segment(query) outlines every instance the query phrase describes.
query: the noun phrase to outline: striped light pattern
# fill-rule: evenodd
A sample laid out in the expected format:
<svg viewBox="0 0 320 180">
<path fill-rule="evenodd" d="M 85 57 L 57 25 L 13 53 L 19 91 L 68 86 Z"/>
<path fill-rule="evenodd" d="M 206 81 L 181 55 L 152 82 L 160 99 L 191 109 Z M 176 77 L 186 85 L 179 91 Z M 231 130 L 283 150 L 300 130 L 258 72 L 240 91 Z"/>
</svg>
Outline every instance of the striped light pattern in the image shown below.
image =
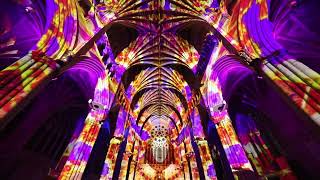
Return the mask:
<svg viewBox="0 0 320 180">
<path fill-rule="evenodd" d="M 225 151 L 232 170 L 241 169 L 252 170 L 251 165 L 240 142 L 239 141 L 237 136 L 233 128 L 232 123 L 229 117 L 227 109 L 218 110 L 218 109 L 213 108 L 224 101 L 222 94 L 220 83 L 218 78 L 212 70 L 212 68 L 207 68 L 203 79 L 204 85 L 201 89 L 201 93 L 203 94 L 204 101 L 207 107 L 210 114 L 212 120 L 215 124 L 224 149 Z M 217 60 L 221 46 L 221 42 L 213 51 L 208 64 L 208 67 L 212 67 Z"/>
<path fill-rule="evenodd" d="M 114 86 L 113 78 L 108 77 L 107 72 L 101 76 L 98 80 L 96 87 L 93 101 L 104 105 L 106 109 L 92 109 L 89 113 L 85 121 L 84 127 L 80 135 L 76 141 L 74 146 L 64 167 L 59 177 L 59 179 L 81 178 L 83 173 L 92 150 L 94 144 L 98 135 L 101 125 L 101 121 L 105 120 L 107 114 L 112 104 L 113 99 L 115 94 L 115 88 L 111 86 Z"/>
<path fill-rule="evenodd" d="M 260 58 L 262 65 L 262 72 L 278 86 L 289 98 L 294 104 L 308 115 L 316 124 L 320 124 L 319 107 L 319 83 L 320 75 L 287 53 L 284 49 L 274 38 L 272 33 L 273 27 L 272 23 L 268 17 L 268 7 L 270 7 L 270 1 L 264 0 L 254 1 L 256 0 L 245 0 L 241 1 L 237 1 L 234 6 L 233 11 L 238 16 L 228 16 L 226 9 L 226 5 L 221 1 L 220 9 L 219 13 L 214 15 L 210 13 L 204 14 L 202 17 L 216 29 L 231 45 L 227 49 L 233 52 L 245 51 L 250 58 Z"/>
</svg>

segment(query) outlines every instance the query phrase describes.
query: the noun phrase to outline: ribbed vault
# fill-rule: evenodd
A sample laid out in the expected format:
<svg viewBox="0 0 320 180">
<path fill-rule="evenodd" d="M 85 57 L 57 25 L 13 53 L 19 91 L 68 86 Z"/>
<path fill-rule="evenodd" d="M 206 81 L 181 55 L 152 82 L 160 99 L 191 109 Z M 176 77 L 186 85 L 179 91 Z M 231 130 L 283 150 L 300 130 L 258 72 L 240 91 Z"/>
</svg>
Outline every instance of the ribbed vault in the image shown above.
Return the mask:
<svg viewBox="0 0 320 180">
<path fill-rule="evenodd" d="M 140 35 L 130 45 L 117 55 L 115 62 L 126 69 L 122 77 L 122 82 L 124 86 L 126 94 L 130 103 L 130 108 L 137 119 L 137 124 L 141 125 L 145 123 L 142 119 L 148 120 L 151 117 L 158 117 L 163 116 L 172 118 L 176 125 L 180 126 L 188 120 L 188 103 L 192 101 L 192 92 L 196 78 L 197 65 L 200 56 L 195 47 L 186 40 L 179 36 L 177 32 L 188 26 L 192 23 L 205 24 L 203 20 L 199 17 L 205 9 L 203 9 L 205 3 L 203 1 L 201 6 L 185 1 L 180 2 L 176 1 L 141 1 L 119 2 L 118 6 L 113 7 L 115 8 L 121 7 L 121 10 L 116 9 L 118 17 L 116 23 L 123 24 L 136 29 Z M 207 2 L 208 7 L 212 2 Z"/>
</svg>

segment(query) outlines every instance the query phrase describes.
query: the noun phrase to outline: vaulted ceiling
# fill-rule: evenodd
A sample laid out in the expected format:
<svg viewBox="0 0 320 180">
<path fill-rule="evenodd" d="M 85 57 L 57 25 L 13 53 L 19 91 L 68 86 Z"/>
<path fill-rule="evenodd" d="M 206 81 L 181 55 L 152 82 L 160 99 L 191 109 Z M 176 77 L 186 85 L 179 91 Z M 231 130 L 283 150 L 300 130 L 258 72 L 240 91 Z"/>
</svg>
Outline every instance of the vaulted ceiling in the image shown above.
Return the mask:
<svg viewBox="0 0 320 180">
<path fill-rule="evenodd" d="M 126 71 L 122 77 L 122 81 L 125 91 L 130 103 L 130 109 L 137 116 L 136 123 L 142 125 L 154 117 L 166 117 L 167 120 L 173 120 L 176 127 L 181 128 L 183 123 L 187 121 L 188 111 L 188 105 L 191 101 L 192 95 L 192 91 L 199 87 L 195 87 L 198 61 L 200 57 L 198 50 L 201 50 L 202 44 L 206 35 L 209 31 L 208 26 L 202 18 L 203 14 L 212 10 L 212 1 L 195 1 L 155 0 L 146 0 L 144 1 L 122 1 L 106 3 L 109 6 L 106 8 L 100 7 L 101 11 L 105 17 L 114 13 L 117 17 L 114 26 L 107 32 L 114 55 L 116 63 L 126 68 Z M 121 44 L 115 37 L 125 39 Z M 134 32 L 138 33 L 136 37 Z"/>
</svg>

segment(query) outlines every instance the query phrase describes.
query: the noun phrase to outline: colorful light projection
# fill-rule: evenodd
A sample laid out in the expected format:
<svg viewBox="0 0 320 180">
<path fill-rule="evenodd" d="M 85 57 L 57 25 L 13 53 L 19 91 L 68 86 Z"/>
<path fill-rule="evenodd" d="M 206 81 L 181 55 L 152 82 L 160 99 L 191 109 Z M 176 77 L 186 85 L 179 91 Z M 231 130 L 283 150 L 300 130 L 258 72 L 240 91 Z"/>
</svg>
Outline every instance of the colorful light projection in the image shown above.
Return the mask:
<svg viewBox="0 0 320 180">
<path fill-rule="evenodd" d="M 273 81 L 275 85 L 279 87 L 291 100 L 294 104 L 308 115 L 315 123 L 319 124 L 319 96 L 319 74 L 289 55 L 274 38 L 273 33 L 273 27 L 272 23 L 268 18 L 268 7 L 270 7 L 270 1 L 264 0 L 260 1 L 250 0 L 245 0 L 241 1 L 237 1 L 233 8 L 233 16 L 228 16 L 226 5 L 222 0 L 219 10 L 215 14 L 211 13 L 203 14 L 202 18 L 206 20 L 210 24 L 226 39 L 230 46 L 226 48 L 231 52 L 241 54 L 249 64 L 255 59 L 261 63 L 262 72 L 265 76 Z"/>
<path fill-rule="evenodd" d="M 169 149 L 168 144 L 166 140 L 166 138 L 162 137 L 164 138 L 156 138 L 152 143 L 152 153 L 156 160 L 156 162 L 160 163 L 164 162 L 165 158 L 166 159 L 168 152 Z"/>
<path fill-rule="evenodd" d="M 147 33 L 146 35 L 140 36 L 118 55 L 116 59 L 117 63 L 122 66 L 126 69 L 131 66 L 142 64 L 149 64 L 154 66 L 160 63 L 163 67 L 169 64 L 180 64 L 186 66 L 190 69 L 195 73 L 196 69 L 197 62 L 199 55 L 193 46 L 192 46 L 185 40 L 169 32 L 158 35 L 156 34 Z M 165 53 L 162 57 L 157 57 L 160 51 Z M 160 40 L 162 45 L 160 50 L 159 46 Z"/>
<path fill-rule="evenodd" d="M 132 157 L 135 143 L 136 143 L 135 139 L 136 139 L 134 131 L 132 128 L 128 127 L 129 128 L 128 135 L 126 140 L 126 144 L 125 151 L 123 155 L 122 162 L 121 160 L 121 165 L 119 177 L 126 177 L 127 173 L 127 171 L 129 164 L 129 159 Z"/>
<path fill-rule="evenodd" d="M 134 98 L 142 92 L 149 90 L 143 94 L 139 99 L 134 108 L 133 112 L 135 117 L 138 117 L 140 110 L 159 101 L 159 92 L 161 95 L 161 102 L 175 108 L 183 118 L 187 116 L 186 109 L 186 99 L 179 99 L 174 92 L 181 91 L 184 97 L 191 97 L 190 89 L 187 83 L 182 81 L 183 80 L 178 78 L 181 77 L 177 72 L 169 68 L 164 68 L 160 70 L 162 75 L 160 82 L 158 76 L 159 70 L 156 68 L 148 68 L 145 70 L 141 71 L 141 73 L 137 75 L 137 80 L 133 81 L 130 85 L 127 91 L 128 91 L 131 97 L 129 100 Z M 177 116 L 177 114 L 167 107 L 164 107 L 163 110 L 165 110 L 169 116 Z M 156 88 L 159 86 L 159 82 L 161 83 L 161 89 Z M 178 121 L 177 124 L 179 126 L 182 124 Z M 149 108 L 153 108 L 153 106 Z"/>
<path fill-rule="evenodd" d="M 210 151 L 208 144 L 209 143 L 205 140 L 199 139 L 195 141 L 197 141 L 198 148 L 199 146 L 199 151 L 203 168 L 204 170 L 204 174 L 206 179 L 217 179 L 216 173 L 214 167 L 213 161 L 211 156 Z"/>
<path fill-rule="evenodd" d="M 190 177 L 191 176 L 193 177 L 191 178 L 200 179 L 199 172 L 196 161 L 195 153 L 192 146 L 191 132 L 192 131 L 190 126 L 188 124 L 187 127 L 190 130 L 186 131 L 189 134 L 185 137 L 184 142 L 185 154 L 183 154 L 183 158 L 184 157 L 186 161 L 184 162 L 186 163 L 185 166 L 187 166 L 188 165 L 191 171 Z"/>
<path fill-rule="evenodd" d="M 164 178 L 167 179 L 176 179 L 181 178 L 183 177 L 179 177 L 180 168 L 179 166 L 174 164 L 170 164 L 164 171 Z"/>
<path fill-rule="evenodd" d="M 122 65 L 123 67 L 128 69 L 132 66 L 138 65 L 143 61 L 147 64 L 155 65 L 159 63 L 150 57 L 154 54 L 158 58 L 159 49 L 157 48 L 158 40 L 154 38 L 150 40 L 144 37 L 144 42 L 139 39 L 130 45 L 129 46 L 130 48 L 124 50 L 119 56 L 120 57 L 118 63 Z M 158 68 L 149 68 L 145 71 L 142 71 L 138 76 L 136 84 L 131 84 L 128 89 L 130 93 L 129 97 L 133 97 L 135 93 L 140 91 L 146 88 L 155 88 L 154 90 L 150 90 L 142 96 L 147 98 L 140 98 L 138 104 L 135 108 L 134 113 L 136 118 L 141 109 L 158 101 L 158 91 L 156 87 L 158 87 Z M 166 83 L 161 83 L 161 87 L 172 87 L 176 88 L 177 85 L 182 84 L 186 87 L 185 95 L 190 102 L 191 96 L 190 90 L 186 83 L 181 81 L 181 75 L 174 79 L 172 78 L 174 73 L 168 73 L 170 69 L 162 67 L 160 71 L 161 71 L 161 80 L 164 79 Z M 165 58 L 161 57 L 166 62 L 174 57 L 180 57 L 179 53 L 175 52 L 173 56 L 171 51 L 166 52 L 166 48 L 170 46 L 177 50 L 176 45 L 182 42 L 176 43 L 175 38 L 171 39 L 167 46 L 162 49 L 165 52 L 171 55 Z M 170 98 L 171 96 L 166 95 L 166 92 L 170 92 L 161 89 L 161 98 L 165 97 L 163 102 L 168 102 L 170 105 L 173 98 Z M 189 59 L 190 55 L 184 52 L 183 57 L 179 59 Z M 194 157 L 190 157 L 193 161 L 192 166 L 194 170 L 196 166 Z M 176 114 L 171 112 L 165 106 L 163 112 L 170 112 L 167 114 Z M 169 33 L 159 38 L 173 37 L 170 33 Z M 183 115 L 183 119 L 187 119 L 188 113 L 179 113 Z M 191 67 L 195 71 L 197 67 L 190 62 Z M 179 82 L 177 83 L 171 83 L 175 85 L 167 86 L 167 82 Z M 145 48 L 140 52 L 141 47 L 152 47 L 150 48 Z M 180 63 L 179 61 L 176 63 L 176 60 L 171 62 L 175 64 Z M 183 52 L 189 48 L 185 48 L 180 50 Z M 179 111 L 183 110 L 179 104 Z M 156 108 L 158 106 L 152 106 L 150 109 Z M 194 172 L 194 176 L 197 177 L 195 169 Z M 144 59 L 144 58 L 147 55 L 148 59 Z M 198 59 L 198 56 L 192 55 Z M 167 65 L 161 62 L 161 65 Z M 148 54 L 141 54 L 147 52 Z M 167 100 L 166 97 L 169 97 Z M 165 43 L 168 41 L 164 41 Z"/>
<path fill-rule="evenodd" d="M 128 114 L 124 108 L 122 106 L 119 111 L 119 114 L 117 120 L 116 128 L 114 133 L 114 137 L 110 140 L 110 144 L 106 156 L 102 172 L 100 179 L 112 179 L 112 176 L 114 171 L 116 160 L 120 146 L 120 145 L 126 137 L 125 138 L 125 134 L 127 126 L 127 118 Z"/>
<path fill-rule="evenodd" d="M 131 163 L 130 168 L 129 176 L 132 177 L 134 173 L 134 169 L 136 170 L 135 175 L 138 179 L 143 177 L 144 179 L 148 178 L 152 178 L 153 176 L 151 172 L 138 172 L 142 169 L 143 169 L 150 166 L 144 165 L 143 165 L 145 161 L 142 160 L 145 159 L 145 155 L 141 155 L 141 153 L 144 154 L 148 143 L 147 144 L 145 143 L 149 141 L 143 141 L 142 134 L 138 135 L 137 131 L 135 130 L 134 129 L 133 122 L 134 124 L 133 118 L 131 118 L 130 122 L 132 129 L 133 134 L 130 135 L 135 137 L 134 147 L 135 148 L 131 151 L 128 150 L 133 148 L 130 146 L 132 148 L 127 149 L 128 147 L 127 145 L 126 150 L 125 156 L 127 155 L 132 156 L 133 159 Z M 167 124 L 171 120 L 164 116 L 160 117 L 152 116 L 152 118 L 147 121 L 147 123 L 144 128 L 146 132 L 150 132 L 151 128 L 149 127 L 154 127 L 155 124 Z M 127 171 L 126 171 L 128 163 L 128 159 L 127 161 L 126 158 L 122 160 L 121 164 L 124 165 L 120 173 L 122 178 L 122 176 L 126 176 Z M 172 175 L 167 174 L 167 176 L 172 177 L 169 179 L 173 179 L 177 177 L 183 177 L 183 174 L 178 167 L 179 173 L 170 174 Z M 111 178 L 112 176 L 112 172 L 108 171 L 109 176 L 105 176 L 102 178 Z M 177 159 L 177 157 L 182 157 L 179 155 L 178 156 L 174 156 L 175 157 L 175 163 L 181 162 L 181 160 Z M 173 133 L 169 133 L 175 137 L 176 137 L 178 133 L 174 133 L 175 131 Z M 173 123 L 169 123 L 171 128 L 168 129 L 170 129 L 174 127 Z M 174 151 L 179 154 L 179 151 Z M 176 147 L 178 146 L 174 145 L 172 146 Z M 109 153 L 111 149 L 109 149 L 108 155 Z M 180 146 L 183 147 L 182 143 Z M 139 163 L 134 163 L 136 162 L 141 162 Z M 150 168 L 152 168 L 151 165 Z M 161 120 L 163 121 L 158 121 Z"/>
<path fill-rule="evenodd" d="M 76 54 L 93 35 L 93 29 L 87 24 L 90 24 L 89 20 L 84 17 L 83 14 L 78 12 L 76 6 L 79 6 L 77 1 L 65 0 L 47 1 L 47 21 L 50 22 L 46 27 L 46 32 L 32 49 L 29 54 L 17 61 L 0 72 L 0 108 L 0 119 L 6 119 L 9 112 L 14 112 L 27 96 L 31 95 L 31 92 L 37 89 L 42 84 L 48 81 L 60 67 L 61 64 L 67 64 L 74 59 L 67 57 L 70 55 Z M 0 122 L 4 125 L 8 122 Z"/>
<path fill-rule="evenodd" d="M 211 109 L 213 104 L 209 104 L 208 101 L 210 101 L 214 100 L 215 103 L 219 103 L 222 99 L 222 95 L 216 95 L 219 93 L 221 94 L 221 89 L 217 88 L 217 79 L 215 82 L 211 80 L 209 80 L 207 87 L 204 88 L 202 93 L 206 93 L 209 95 L 205 98 L 211 98 L 211 100 L 205 99 L 206 103 L 206 104 L 209 108 L 210 114 L 212 119 L 216 125 L 217 130 L 219 135 L 225 151 L 231 167 L 233 170 L 244 169 L 252 170 L 252 168 L 248 159 L 247 158 L 242 146 L 238 140 L 237 136 L 232 126 L 232 124 L 230 118 L 229 118 L 227 110 L 217 111 L 210 111 L 210 107 Z M 209 89 L 204 89 L 207 88 Z M 214 91 L 217 90 L 219 91 Z M 216 98 L 219 97 L 221 98 Z"/>
<path fill-rule="evenodd" d="M 124 70 L 138 64 L 147 64 L 153 67 L 161 67 L 161 86 L 176 89 L 184 95 L 188 102 L 191 102 L 191 96 L 190 89 L 184 81 L 180 82 L 181 76 L 178 72 L 164 66 L 171 64 L 178 64 L 195 72 L 199 57 L 194 48 L 185 41 L 178 38 L 170 31 L 184 23 L 208 21 L 229 43 L 227 49 L 233 53 L 243 52 L 242 56 L 247 55 L 245 60 L 250 63 L 253 58 L 261 58 L 263 72 L 290 97 L 293 102 L 319 124 L 319 74 L 295 60 L 284 52 L 281 46 L 276 43 L 272 36 L 272 25 L 268 19 L 268 0 L 255 1 L 251 0 L 237 1 L 233 9 L 233 14 L 238 14 L 229 19 L 224 1 L 222 1 L 218 11 L 214 11 L 215 5 L 214 1 L 161 1 L 160 5 L 152 1 L 106 1 L 91 8 L 90 15 L 87 19 L 77 10 L 77 1 L 64 1 L 56 0 L 51 10 L 52 23 L 35 48 L 26 56 L 4 70 L 0 74 L 1 86 L 0 115 L 1 119 L 16 107 L 26 97 L 59 68 L 56 60 L 61 60 L 63 65 L 73 59 L 64 58 L 70 54 L 81 54 L 83 49 L 97 32 L 117 18 L 125 19 L 129 17 L 137 16 L 126 22 L 135 27 L 141 32 L 152 32 L 141 37 L 120 54 L 116 61 L 120 65 L 115 78 L 111 80 L 105 75 L 100 78 L 96 90 L 95 98 L 99 97 L 97 101 L 106 101 L 110 106 Z M 100 127 L 99 121 L 105 119 L 106 111 L 93 111 L 88 115 L 84 129 L 76 143 L 67 163 L 61 175 L 61 179 L 68 177 L 81 177 L 87 160 Z M 251 169 L 250 165 L 236 136 L 226 110 L 221 112 L 210 111 L 227 154 L 228 159 L 234 169 L 240 168 Z M 221 88 L 217 77 L 212 77 L 212 72 L 208 71 L 216 59 L 227 51 L 221 50 L 214 53 L 206 75 L 205 86 L 202 90 L 206 104 L 210 108 L 222 101 Z M 190 162 L 193 177 L 198 177 L 189 135 L 184 140 L 188 147 L 182 147 L 182 143 L 174 148 L 180 148 L 184 171 L 188 172 L 187 162 Z M 114 163 L 122 136 L 115 136 L 111 141 L 102 177 L 109 177 L 114 167 Z M 170 18 L 168 14 L 163 15 L 162 23 L 163 33 L 155 35 L 160 30 L 153 24 L 160 21 L 159 16 L 150 13 L 144 18 L 143 10 L 152 12 L 160 8 L 170 11 L 175 11 L 179 16 Z M 146 87 L 156 87 L 157 78 L 149 78 L 131 86 L 130 100 L 139 91 Z M 152 105 L 148 111 L 149 115 L 155 112 L 160 106 L 153 105 L 155 98 L 148 98 L 144 97 L 139 102 L 132 117 L 137 117 L 140 110 L 147 105 Z M 183 120 L 187 119 L 189 113 L 184 106 L 183 102 L 179 101 L 177 108 Z M 161 106 L 166 114 L 174 119 L 179 119 L 175 113 L 166 106 Z M 162 90 L 161 92 L 166 102 L 170 102 L 173 96 L 168 91 Z M 149 67 L 142 76 L 150 75 L 152 77 L 159 72 Z M 110 89 L 100 89 L 100 85 L 106 82 L 110 83 Z M 133 141 L 132 136 L 138 133 L 134 130 L 130 130 L 129 142 Z M 142 154 L 137 155 L 139 163 L 145 150 L 139 149 Z M 160 60 L 159 54 L 162 50 L 166 56 Z M 120 135 L 126 128 L 122 128 L 116 134 Z M 129 143 L 131 149 L 137 147 Z M 138 122 L 137 127 L 143 127 Z M 163 46 L 159 48 L 160 41 Z M 272 59 L 270 55 L 276 55 Z M 150 95 L 155 92 L 150 91 Z"/>
<path fill-rule="evenodd" d="M 152 139 L 149 140 L 147 145 L 146 143 L 144 149 L 145 154 L 144 157 L 144 162 L 150 165 L 150 167 L 156 170 L 156 176 L 165 177 L 169 179 L 182 178 L 184 177 L 182 157 L 182 155 L 180 151 L 180 147 L 183 147 L 183 144 L 178 145 L 174 143 L 172 139 L 176 139 L 178 134 L 177 128 L 174 121 L 169 118 L 165 116 L 153 116 L 146 122 L 145 129 L 151 129 L 151 133 Z M 166 156 L 163 162 L 161 161 L 157 161 L 158 157 L 156 156 L 165 154 L 158 149 L 166 149 Z M 144 175 L 140 178 L 149 178 L 151 179 L 153 175 L 147 173 L 141 172 L 140 175 Z M 167 172 L 171 168 L 175 168 L 173 172 Z M 142 163 L 142 172 L 144 166 Z M 138 167 L 141 165 L 139 163 Z"/>
<path fill-rule="evenodd" d="M 0 75 L 1 77 L 1 92 L 0 99 L 1 97 L 0 104 L 1 108 L 0 109 L 0 118 L 4 119 L 7 114 L 13 109 L 38 86 L 42 80 L 46 79 L 46 77 L 55 71 L 59 66 L 51 59 L 45 56 L 38 57 L 37 54 L 38 51 L 33 51 L 12 65 L 3 70 Z"/>
<path fill-rule="evenodd" d="M 240 143 L 234 130 L 226 108 L 225 107 L 221 89 L 218 78 L 212 70 L 211 66 L 216 62 L 219 55 L 220 49 L 223 46 L 220 42 L 219 45 L 215 47 L 211 55 L 205 74 L 203 78 L 203 82 L 204 86 L 201 87 L 201 92 L 203 95 L 204 101 L 207 107 L 213 122 L 216 124 L 216 127 L 223 146 L 227 156 L 228 160 L 233 171 L 242 169 L 245 170 L 252 170 L 251 165 L 245 153 L 241 144 Z M 221 109 L 216 107 L 220 107 L 221 105 Z"/>
<path fill-rule="evenodd" d="M 110 143 L 106 157 L 103 168 L 100 179 L 112 179 L 113 172 L 115 167 L 116 160 L 120 146 L 123 140 L 123 137 L 115 137 L 111 139 Z"/>
<path fill-rule="evenodd" d="M 239 136 L 239 139 L 243 145 L 246 152 L 247 152 L 248 156 L 252 163 L 257 173 L 262 176 L 268 175 L 272 174 L 278 176 L 282 179 L 296 179 L 291 170 L 286 159 L 281 153 L 277 152 L 275 145 L 266 138 L 265 134 L 263 135 L 257 128 L 255 123 L 251 117 L 242 114 L 238 114 L 236 118 L 237 127 L 237 131 Z"/>
<path fill-rule="evenodd" d="M 68 160 L 65 165 L 59 177 L 59 179 L 81 178 L 82 175 L 86 166 L 91 151 L 101 126 L 100 122 L 95 120 L 99 120 L 99 118 L 93 116 L 102 116 L 92 112 L 88 116 L 85 123 L 84 128 L 81 133 L 77 141 L 73 147 L 72 151 L 69 156 Z"/>
<path fill-rule="evenodd" d="M 169 139 L 168 128 L 169 122 L 164 122 L 167 124 L 161 123 L 160 124 L 158 119 L 156 119 L 152 121 L 158 121 L 157 123 L 153 122 L 151 123 L 154 124 L 154 125 L 151 131 L 152 139 L 150 139 L 150 145 L 148 149 L 149 151 L 149 155 L 148 159 L 149 163 L 156 164 L 167 164 L 170 159 L 172 158 L 169 153 L 171 153 L 169 149 Z M 169 120 L 168 118 L 165 119 Z"/>
<path fill-rule="evenodd" d="M 54 177 L 58 177 L 63 169 L 64 167 L 64 166 L 68 160 L 69 157 L 77 141 L 77 140 L 81 133 L 83 129 L 82 125 L 83 123 L 84 122 L 79 122 L 81 123 L 78 123 L 76 128 L 71 138 L 70 142 L 59 160 L 58 164 L 57 165 L 54 169 L 50 169 L 48 175 Z"/>
<path fill-rule="evenodd" d="M 108 76 L 106 71 L 98 80 L 96 87 L 93 101 L 104 106 L 99 108 L 97 107 L 92 107 L 92 109 L 89 113 L 85 121 L 84 127 L 81 133 L 73 147 L 72 151 L 69 156 L 68 160 L 65 165 L 58 179 L 81 178 L 92 150 L 94 144 L 98 135 L 101 126 L 101 122 L 104 121 L 110 108 L 112 104 L 115 93 L 115 88 L 111 86 L 114 85 L 113 79 Z"/>
<path fill-rule="evenodd" d="M 201 120 L 198 109 L 194 107 L 191 113 L 192 131 L 193 132 L 192 135 L 194 137 L 194 141 L 195 141 L 198 147 L 202 164 L 204 171 L 205 178 L 210 179 L 216 179 L 216 173 L 214 167 L 213 160 L 212 162 L 211 154 L 209 148 L 208 143 L 205 139 L 205 138 L 202 125 Z"/>
<path fill-rule="evenodd" d="M 176 125 L 180 127 L 182 122 L 177 120 L 179 118 L 177 114 L 172 108 L 173 107 L 177 107 L 176 108 L 182 116 L 185 115 L 185 110 L 177 96 L 169 90 L 161 89 L 163 90 L 154 89 L 150 90 L 142 95 L 137 103 L 136 108 L 133 110 L 137 118 L 139 113 L 140 115 L 140 110 L 147 107 L 147 111 L 143 111 L 142 121 L 139 121 L 138 126 L 142 126 L 143 121 L 144 123 L 143 118 L 148 117 L 148 115 L 152 115 L 154 113 L 158 113 L 156 114 L 160 115 L 158 110 L 160 106 L 155 103 L 159 103 L 159 92 L 161 96 L 160 102 L 171 106 L 171 107 L 165 106 L 161 106 L 161 110 L 162 112 L 176 121 Z"/>
</svg>

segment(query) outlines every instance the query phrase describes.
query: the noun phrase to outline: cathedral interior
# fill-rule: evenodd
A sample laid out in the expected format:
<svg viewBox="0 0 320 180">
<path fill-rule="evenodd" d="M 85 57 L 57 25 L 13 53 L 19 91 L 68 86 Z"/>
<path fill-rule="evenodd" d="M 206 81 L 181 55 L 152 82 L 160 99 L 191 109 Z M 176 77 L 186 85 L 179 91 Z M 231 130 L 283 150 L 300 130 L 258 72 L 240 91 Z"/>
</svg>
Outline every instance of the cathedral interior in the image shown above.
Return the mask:
<svg viewBox="0 0 320 180">
<path fill-rule="evenodd" d="M 7 0 L 0 3 L 0 179 L 16 180 L 23 179 L 41 180 L 64 179 L 103 179 L 164 179 L 273 180 L 320 179 L 320 60 L 320 3 L 316 0 Z"/>
</svg>

